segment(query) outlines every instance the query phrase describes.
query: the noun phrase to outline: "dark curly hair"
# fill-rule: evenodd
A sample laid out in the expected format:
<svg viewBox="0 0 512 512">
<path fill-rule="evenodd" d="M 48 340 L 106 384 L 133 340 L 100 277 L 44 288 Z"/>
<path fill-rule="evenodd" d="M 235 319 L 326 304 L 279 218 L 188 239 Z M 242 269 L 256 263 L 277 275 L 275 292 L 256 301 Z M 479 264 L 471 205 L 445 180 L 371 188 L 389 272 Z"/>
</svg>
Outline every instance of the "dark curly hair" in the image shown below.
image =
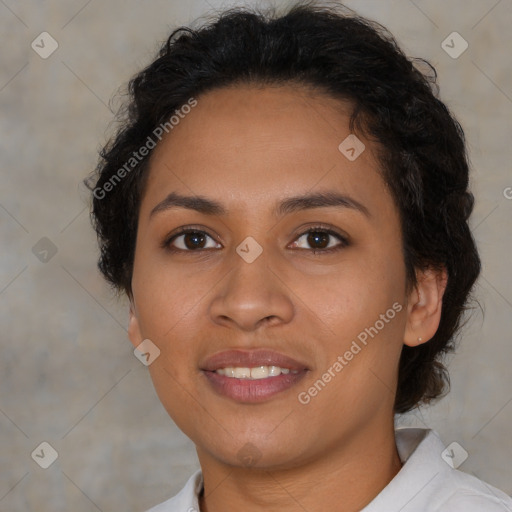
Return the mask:
<svg viewBox="0 0 512 512">
<path fill-rule="evenodd" d="M 365 135 L 376 143 L 382 168 L 382 175 L 399 209 L 403 239 L 403 251 L 409 289 L 416 285 L 416 271 L 429 268 L 446 269 L 448 276 L 439 328 L 431 340 L 416 347 L 404 346 L 400 357 L 395 412 L 402 413 L 443 395 L 449 386 L 448 375 L 441 358 L 454 348 L 455 339 L 474 284 L 480 272 L 480 259 L 467 222 L 473 208 L 473 196 L 468 190 L 468 161 L 463 130 L 444 103 L 439 100 L 436 70 L 425 60 L 407 58 L 393 37 L 382 25 L 359 16 L 344 6 L 321 6 L 313 2 L 299 2 L 278 17 L 273 10 L 264 13 L 242 8 L 228 10 L 194 30 L 183 26 L 172 32 L 154 61 L 129 82 L 129 101 L 121 113 L 121 125 L 116 135 L 102 150 L 94 181 L 86 180 L 93 193 L 91 217 L 98 236 L 101 253 L 98 268 L 117 291 L 125 291 L 130 296 L 139 207 L 147 173 L 150 150 L 141 158 L 137 152 L 149 140 L 157 128 L 191 100 L 213 89 L 244 83 L 266 85 L 297 84 L 312 87 L 331 97 L 348 101 L 353 108 L 350 123 L 351 130 Z"/>
</svg>

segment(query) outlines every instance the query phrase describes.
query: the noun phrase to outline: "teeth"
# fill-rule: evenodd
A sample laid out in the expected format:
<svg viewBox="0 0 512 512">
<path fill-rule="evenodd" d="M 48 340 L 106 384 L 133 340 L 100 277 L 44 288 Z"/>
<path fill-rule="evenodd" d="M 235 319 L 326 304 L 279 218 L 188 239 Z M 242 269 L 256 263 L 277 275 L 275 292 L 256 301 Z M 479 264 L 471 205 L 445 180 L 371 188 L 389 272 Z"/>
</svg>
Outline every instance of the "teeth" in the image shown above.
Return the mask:
<svg viewBox="0 0 512 512">
<path fill-rule="evenodd" d="M 250 368 L 242 368 L 236 367 L 238 368 L 233 368 L 233 377 L 238 378 L 250 378 L 251 376 L 251 372 Z"/>
<path fill-rule="evenodd" d="M 269 369 L 269 376 L 276 376 L 280 375 L 281 371 L 281 368 L 276 366 L 270 366 Z"/>
<path fill-rule="evenodd" d="M 290 374 L 290 370 L 292 374 L 297 374 L 299 370 L 291 370 L 287 368 L 283 368 L 276 366 L 260 366 L 252 368 L 242 367 L 232 367 L 220 368 L 216 370 L 216 373 L 228 377 L 234 378 L 255 380 L 278 376 L 281 374 Z"/>
<path fill-rule="evenodd" d="M 253 379 L 258 379 L 267 378 L 269 375 L 269 368 L 266 366 L 259 366 L 261 367 L 256 367 L 251 369 L 250 376 Z"/>
</svg>

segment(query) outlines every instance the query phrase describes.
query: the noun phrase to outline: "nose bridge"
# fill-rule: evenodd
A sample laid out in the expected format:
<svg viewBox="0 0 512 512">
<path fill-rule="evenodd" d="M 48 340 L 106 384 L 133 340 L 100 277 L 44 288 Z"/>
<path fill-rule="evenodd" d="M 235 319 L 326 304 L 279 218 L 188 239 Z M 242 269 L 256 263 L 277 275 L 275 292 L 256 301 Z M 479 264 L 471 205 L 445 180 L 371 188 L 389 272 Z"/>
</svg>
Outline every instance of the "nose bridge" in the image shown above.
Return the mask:
<svg viewBox="0 0 512 512">
<path fill-rule="evenodd" d="M 213 321 L 217 322 L 230 322 L 245 330 L 255 329 L 263 319 L 271 318 L 275 322 L 289 322 L 293 315 L 293 304 L 286 288 L 276 276 L 269 258 L 272 251 L 265 249 L 253 239 L 249 237 L 239 244 L 229 262 L 231 270 L 228 274 L 224 283 L 212 301 L 210 313 Z"/>
</svg>

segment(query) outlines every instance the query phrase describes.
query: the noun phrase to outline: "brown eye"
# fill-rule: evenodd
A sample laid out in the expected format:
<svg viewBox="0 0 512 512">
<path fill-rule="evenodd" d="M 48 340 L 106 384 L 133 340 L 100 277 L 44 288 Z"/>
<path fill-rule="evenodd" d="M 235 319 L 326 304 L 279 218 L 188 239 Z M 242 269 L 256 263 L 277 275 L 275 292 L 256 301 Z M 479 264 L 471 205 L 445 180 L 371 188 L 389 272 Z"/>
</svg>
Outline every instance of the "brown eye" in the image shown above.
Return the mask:
<svg viewBox="0 0 512 512">
<path fill-rule="evenodd" d="M 296 239 L 292 246 L 296 248 L 304 249 L 308 249 L 316 253 L 327 253 L 339 250 L 349 245 L 348 241 L 344 236 L 329 229 L 319 228 L 311 228 Z M 179 233 L 173 235 L 163 242 L 163 247 L 175 252 L 199 252 L 203 250 L 221 248 L 222 246 L 218 243 L 209 235 L 205 232 L 201 230 L 188 228 L 182 228 Z"/>
<path fill-rule="evenodd" d="M 338 250 L 348 245 L 347 239 L 341 235 L 331 230 L 315 228 L 313 228 L 302 234 L 294 243 L 293 246 L 303 249 L 309 249 L 320 252 L 329 252 Z M 336 238 L 338 242 L 336 244 Z"/>
<path fill-rule="evenodd" d="M 217 248 L 217 244 L 212 237 L 203 231 L 188 229 L 183 229 L 179 234 L 174 235 L 163 244 L 171 250 L 193 252 L 199 250 Z"/>
<path fill-rule="evenodd" d="M 307 243 L 314 248 L 324 249 L 329 245 L 329 241 L 330 235 L 324 232 L 312 231 L 307 236 Z"/>
</svg>

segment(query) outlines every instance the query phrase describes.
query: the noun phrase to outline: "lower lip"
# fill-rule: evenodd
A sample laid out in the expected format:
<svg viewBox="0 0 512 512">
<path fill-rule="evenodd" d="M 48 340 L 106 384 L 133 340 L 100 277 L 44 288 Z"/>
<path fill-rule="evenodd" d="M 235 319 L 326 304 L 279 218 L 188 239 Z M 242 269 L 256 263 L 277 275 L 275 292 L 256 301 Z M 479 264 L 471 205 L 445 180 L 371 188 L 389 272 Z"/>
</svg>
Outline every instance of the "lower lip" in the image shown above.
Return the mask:
<svg viewBox="0 0 512 512">
<path fill-rule="evenodd" d="M 284 391 L 289 389 L 299 382 L 305 375 L 308 370 L 303 370 L 297 373 L 282 374 L 278 376 L 259 379 L 240 379 L 231 377 L 227 377 L 211 371 L 202 371 L 215 391 L 220 394 L 227 397 L 240 402 L 251 403 L 257 403 L 265 401 Z"/>
</svg>

